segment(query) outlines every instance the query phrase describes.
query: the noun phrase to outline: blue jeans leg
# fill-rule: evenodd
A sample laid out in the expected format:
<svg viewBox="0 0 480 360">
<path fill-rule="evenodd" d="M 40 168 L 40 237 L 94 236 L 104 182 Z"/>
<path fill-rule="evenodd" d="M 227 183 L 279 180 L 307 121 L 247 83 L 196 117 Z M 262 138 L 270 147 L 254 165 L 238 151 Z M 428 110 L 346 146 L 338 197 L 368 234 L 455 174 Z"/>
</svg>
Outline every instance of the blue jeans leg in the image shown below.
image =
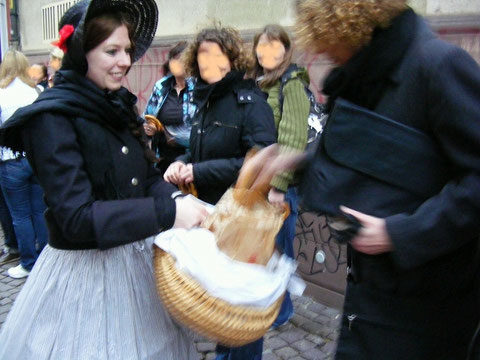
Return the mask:
<svg viewBox="0 0 480 360">
<path fill-rule="evenodd" d="M 39 195 L 39 188 L 32 188 L 33 173 L 31 168 L 26 159 L 6 161 L 0 165 L 0 175 L 6 202 L 10 211 L 17 240 L 20 254 L 20 263 L 26 270 L 31 270 L 38 256 L 36 245 L 37 234 L 35 226 L 39 219 L 40 203 L 37 198 L 33 201 L 32 197 Z M 43 229 L 39 224 L 39 247 L 45 244 L 46 240 L 46 227 L 42 212 Z M 34 215 L 33 207 L 35 207 L 36 214 Z"/>
<path fill-rule="evenodd" d="M 217 355 L 215 360 L 261 360 L 263 351 L 263 337 L 253 342 L 239 347 L 226 347 L 221 345 L 217 345 L 216 350 Z"/>
<path fill-rule="evenodd" d="M 5 245 L 9 248 L 16 250 L 18 250 L 18 245 L 13 226 L 13 223 L 11 215 L 3 194 L 3 191 L 0 189 L 0 223 L 2 227 L 5 238 Z M 1 189 L 1 180 L 0 182 L 0 187 Z"/>
<path fill-rule="evenodd" d="M 276 244 L 279 249 L 285 254 L 291 258 L 294 258 L 293 242 L 295 235 L 296 227 L 296 223 L 298 215 L 297 193 L 296 188 L 291 187 L 287 191 L 285 195 L 285 200 L 288 204 L 290 208 L 290 213 L 276 237 Z"/>
<path fill-rule="evenodd" d="M 276 239 L 277 247 L 284 252 L 284 254 L 293 259 L 294 257 L 293 242 L 295 235 L 296 223 L 298 215 L 297 193 L 296 188 L 290 187 L 285 196 L 285 200 L 290 207 L 290 213 L 279 232 Z M 294 311 L 293 304 L 288 291 L 287 291 L 281 306 L 279 314 L 272 326 L 277 327 L 287 322 L 293 315 Z"/>
</svg>

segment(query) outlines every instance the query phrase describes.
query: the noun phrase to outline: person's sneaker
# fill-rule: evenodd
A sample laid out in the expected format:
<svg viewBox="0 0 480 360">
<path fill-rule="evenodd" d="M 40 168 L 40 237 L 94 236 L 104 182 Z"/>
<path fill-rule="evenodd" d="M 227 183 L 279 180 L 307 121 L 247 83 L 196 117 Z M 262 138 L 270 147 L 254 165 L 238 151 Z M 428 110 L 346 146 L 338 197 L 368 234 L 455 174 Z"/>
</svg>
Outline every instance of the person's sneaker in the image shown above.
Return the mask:
<svg viewBox="0 0 480 360">
<path fill-rule="evenodd" d="M 28 276 L 30 273 L 30 271 L 26 270 L 20 263 L 19 265 L 8 269 L 8 275 L 13 278 L 18 279 L 24 278 Z"/>
<path fill-rule="evenodd" d="M 6 263 L 10 262 L 19 258 L 19 254 L 18 252 L 16 253 L 12 251 L 14 250 L 4 248 L 1 253 L 0 256 L 0 265 Z"/>
</svg>

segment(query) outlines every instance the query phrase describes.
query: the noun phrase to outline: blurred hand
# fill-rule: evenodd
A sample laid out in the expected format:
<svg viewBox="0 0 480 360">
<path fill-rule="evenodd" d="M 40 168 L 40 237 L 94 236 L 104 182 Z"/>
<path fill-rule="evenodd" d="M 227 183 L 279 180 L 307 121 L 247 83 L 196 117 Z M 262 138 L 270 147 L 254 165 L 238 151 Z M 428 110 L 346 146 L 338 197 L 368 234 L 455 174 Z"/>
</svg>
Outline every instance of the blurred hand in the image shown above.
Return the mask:
<svg viewBox="0 0 480 360">
<path fill-rule="evenodd" d="M 180 176 L 181 182 L 182 182 L 186 184 L 192 183 L 194 180 L 193 170 L 193 166 L 190 162 L 189 164 L 186 164 L 180 171 Z"/>
<path fill-rule="evenodd" d="M 167 169 L 164 174 L 164 180 L 171 183 L 178 185 L 182 183 L 184 183 L 182 182 L 180 174 L 181 174 L 181 170 L 186 166 L 183 162 L 179 161 L 177 161 L 170 164 L 170 165 Z"/>
<path fill-rule="evenodd" d="M 285 193 L 276 189 L 277 188 L 271 188 L 268 194 L 268 201 L 277 207 L 282 207 L 285 200 Z"/>
<path fill-rule="evenodd" d="M 179 197 L 175 199 L 176 207 L 176 215 L 174 224 L 172 228 L 181 228 L 190 229 L 199 226 L 203 221 L 209 213 L 208 212 L 205 207 L 190 197 Z"/>
<path fill-rule="evenodd" d="M 143 125 L 145 132 L 147 136 L 151 136 L 155 135 L 156 131 L 156 127 L 147 121 L 143 123 Z"/>
<path fill-rule="evenodd" d="M 343 206 L 340 207 L 342 212 L 354 216 L 362 225 L 357 234 L 350 242 L 353 248 L 360 252 L 370 255 L 375 255 L 387 252 L 390 252 L 394 250 L 393 244 L 386 228 L 386 222 L 384 219 L 371 216 Z"/>
</svg>

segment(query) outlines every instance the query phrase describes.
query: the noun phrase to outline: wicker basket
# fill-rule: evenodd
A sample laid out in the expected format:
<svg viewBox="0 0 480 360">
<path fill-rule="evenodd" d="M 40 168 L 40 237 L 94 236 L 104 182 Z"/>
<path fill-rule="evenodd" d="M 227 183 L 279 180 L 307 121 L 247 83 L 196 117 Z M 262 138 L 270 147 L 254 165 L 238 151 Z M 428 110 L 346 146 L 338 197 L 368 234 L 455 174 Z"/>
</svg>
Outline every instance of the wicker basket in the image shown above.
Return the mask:
<svg viewBox="0 0 480 360">
<path fill-rule="evenodd" d="M 166 308 L 173 317 L 186 326 L 200 334 L 226 346 L 236 347 L 247 344 L 260 338 L 268 331 L 278 314 L 282 302 L 283 296 L 268 308 L 261 310 L 250 307 L 232 305 L 220 299 L 211 296 L 191 277 L 176 269 L 175 262 L 172 256 L 154 245 L 154 266 L 157 290 Z"/>
</svg>

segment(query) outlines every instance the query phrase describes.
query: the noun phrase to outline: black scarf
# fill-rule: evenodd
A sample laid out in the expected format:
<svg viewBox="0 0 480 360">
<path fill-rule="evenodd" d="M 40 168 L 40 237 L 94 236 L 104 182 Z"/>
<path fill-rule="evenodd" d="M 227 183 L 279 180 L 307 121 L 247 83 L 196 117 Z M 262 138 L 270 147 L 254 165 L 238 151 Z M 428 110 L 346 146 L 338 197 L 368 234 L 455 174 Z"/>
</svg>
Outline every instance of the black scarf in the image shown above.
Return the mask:
<svg viewBox="0 0 480 360">
<path fill-rule="evenodd" d="M 233 90 L 238 84 L 242 82 L 244 76 L 244 72 L 232 70 L 222 79 L 215 83 L 211 84 L 206 83 L 203 79 L 199 78 L 195 86 L 193 95 L 194 101 L 197 105 L 199 109 L 202 109 L 205 104 L 209 101 L 216 98 L 221 97 Z M 255 86 L 254 81 L 252 86 Z"/>
<path fill-rule="evenodd" d="M 137 99 L 133 94 L 123 87 L 114 92 L 102 90 L 85 77 L 72 70 L 60 70 L 56 73 L 55 86 L 44 91 L 31 105 L 18 109 L 8 121 L 4 123 L 0 129 L 0 145 L 9 147 L 15 151 L 24 151 L 21 135 L 23 126 L 37 115 L 44 112 L 61 114 L 70 117 L 81 117 L 98 123 L 107 128 L 118 129 L 126 128 L 131 121 L 140 126 L 142 121 L 134 111 L 134 105 Z"/>
<path fill-rule="evenodd" d="M 414 38 L 417 16 L 412 9 L 408 9 L 396 17 L 388 28 L 384 29 L 378 28 L 374 30 L 371 42 L 360 50 L 345 64 L 332 70 L 324 82 L 323 92 L 329 96 L 326 111 L 330 112 L 337 97 L 343 98 L 356 104 L 373 110 L 380 99 L 385 89 L 389 84 L 389 76 L 403 58 Z"/>
</svg>

